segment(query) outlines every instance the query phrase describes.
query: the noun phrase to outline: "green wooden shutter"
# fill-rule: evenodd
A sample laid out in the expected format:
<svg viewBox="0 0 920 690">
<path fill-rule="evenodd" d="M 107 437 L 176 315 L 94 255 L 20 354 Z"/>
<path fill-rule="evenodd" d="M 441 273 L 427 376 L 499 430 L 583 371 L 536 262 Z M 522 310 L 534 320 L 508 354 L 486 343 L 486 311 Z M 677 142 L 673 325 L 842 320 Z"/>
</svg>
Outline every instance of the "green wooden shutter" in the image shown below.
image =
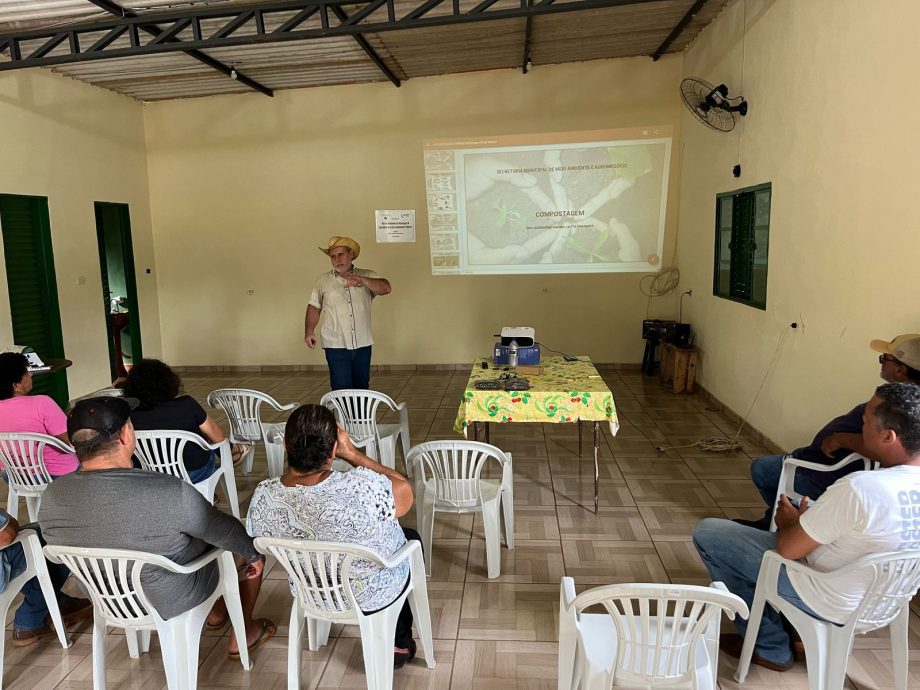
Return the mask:
<svg viewBox="0 0 920 690">
<path fill-rule="evenodd" d="M 7 195 L 0 195 L 0 227 L 2 231 L 14 344 L 30 346 L 45 360 L 64 357 L 63 341 L 47 203 L 47 198 Z M 61 371 L 54 374 L 44 374 L 34 377 L 33 392 L 49 395 L 65 410 L 69 403 L 66 371 Z"/>
<path fill-rule="evenodd" d="M 750 301 L 753 291 L 753 273 L 755 244 L 754 239 L 754 194 L 747 192 L 734 196 L 732 226 L 730 284 L 729 293 L 731 297 Z"/>
</svg>

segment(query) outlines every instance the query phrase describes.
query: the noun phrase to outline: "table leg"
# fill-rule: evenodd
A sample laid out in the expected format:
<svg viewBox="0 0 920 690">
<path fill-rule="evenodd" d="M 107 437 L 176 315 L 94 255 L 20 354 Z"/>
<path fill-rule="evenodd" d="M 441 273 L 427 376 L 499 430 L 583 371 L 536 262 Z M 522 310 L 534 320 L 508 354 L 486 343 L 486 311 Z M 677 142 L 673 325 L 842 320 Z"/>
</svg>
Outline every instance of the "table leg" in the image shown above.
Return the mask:
<svg viewBox="0 0 920 690">
<path fill-rule="evenodd" d="M 582 421 L 579 419 L 577 422 L 578 444 L 578 456 L 580 457 L 583 451 L 582 440 Z"/>
<path fill-rule="evenodd" d="M 484 434 L 485 442 L 487 443 L 491 443 L 490 434 L 491 425 L 488 421 L 483 423 L 485 428 Z"/>
<path fill-rule="evenodd" d="M 593 428 L 594 442 L 594 510 L 595 516 L 598 512 L 598 505 L 599 501 L 598 496 L 599 468 L 598 461 L 600 430 L 600 422 L 594 422 L 594 430 Z"/>
<path fill-rule="evenodd" d="M 479 422 L 474 422 L 472 423 L 473 429 L 473 440 L 478 442 L 479 438 Z"/>
</svg>

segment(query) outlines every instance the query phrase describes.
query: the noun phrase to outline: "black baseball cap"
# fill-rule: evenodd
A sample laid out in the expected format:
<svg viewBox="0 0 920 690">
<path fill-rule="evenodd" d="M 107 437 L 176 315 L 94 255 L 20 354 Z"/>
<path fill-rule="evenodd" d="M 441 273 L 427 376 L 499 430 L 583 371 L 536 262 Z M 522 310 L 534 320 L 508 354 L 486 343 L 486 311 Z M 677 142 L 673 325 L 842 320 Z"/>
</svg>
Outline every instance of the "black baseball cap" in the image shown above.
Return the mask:
<svg viewBox="0 0 920 690">
<path fill-rule="evenodd" d="M 137 399 L 109 396 L 100 396 L 79 401 L 73 408 L 67 418 L 67 431 L 72 443 L 76 433 L 81 431 L 88 430 L 96 431 L 98 435 L 88 438 L 81 439 L 78 444 L 94 441 L 100 436 L 109 437 L 119 432 L 129 419 L 131 411 L 138 405 Z"/>
</svg>

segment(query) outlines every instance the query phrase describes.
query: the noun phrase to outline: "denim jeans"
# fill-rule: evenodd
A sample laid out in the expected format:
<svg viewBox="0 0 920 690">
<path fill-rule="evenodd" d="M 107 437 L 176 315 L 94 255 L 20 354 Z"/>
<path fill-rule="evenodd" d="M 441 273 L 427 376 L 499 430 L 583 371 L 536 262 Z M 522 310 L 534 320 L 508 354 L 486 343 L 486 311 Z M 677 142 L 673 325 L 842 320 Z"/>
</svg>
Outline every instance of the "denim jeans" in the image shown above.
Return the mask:
<svg viewBox="0 0 920 690">
<path fill-rule="evenodd" d="M 748 607 L 752 606 L 757 580 L 764 552 L 776 548 L 776 534 L 717 518 L 705 518 L 694 528 L 693 541 L 713 581 L 722 581 L 730 591 L 744 600 Z M 768 605 L 764 609 L 763 615 L 755 646 L 755 652 L 764 659 L 780 665 L 787 665 L 793 660 L 789 636 L 784 627 L 782 616 Z M 778 594 L 798 608 L 815 617 L 821 618 L 803 602 L 796 592 L 783 568 L 779 573 Z M 747 621 L 737 615 L 733 623 L 742 636 L 746 634 Z"/>
<path fill-rule="evenodd" d="M 211 476 L 216 471 L 217 467 L 216 463 L 217 457 L 217 450 L 211 450 L 209 461 L 203 466 L 194 470 L 187 470 L 191 483 L 195 484 L 204 480 Z"/>
<path fill-rule="evenodd" d="M 36 630 L 43 627 L 49 612 L 42 592 L 37 577 L 33 577 L 25 584 L 21 590 L 24 600 L 15 613 L 14 620 L 14 629 L 24 631 Z M 24 552 L 21 544 L 14 544 L 6 549 L 4 553 L 10 564 L 11 571 L 9 575 L 11 579 L 24 572 L 27 566 Z M 69 570 L 65 565 L 47 562 L 48 570 L 54 591 L 60 603 L 68 599 L 67 595 L 61 594 L 60 590 L 69 574 Z M 32 526 L 24 524 L 23 530 Z"/>
<path fill-rule="evenodd" d="M 750 472 L 753 481 L 768 507 L 768 517 L 772 510 L 776 499 L 783 462 L 787 455 L 771 455 L 757 458 L 751 465 Z M 795 491 L 802 496 L 808 496 L 812 502 L 818 498 L 838 479 L 862 468 L 861 464 L 852 463 L 834 472 L 824 472 L 812 470 L 805 468 L 797 468 L 795 474 Z M 828 458 L 829 463 L 835 462 Z"/>
<path fill-rule="evenodd" d="M 330 385 L 332 390 L 336 390 L 353 388 L 358 389 L 365 389 L 369 388 L 372 345 L 352 350 L 344 348 L 328 348 L 324 350 L 330 373 Z"/>
</svg>

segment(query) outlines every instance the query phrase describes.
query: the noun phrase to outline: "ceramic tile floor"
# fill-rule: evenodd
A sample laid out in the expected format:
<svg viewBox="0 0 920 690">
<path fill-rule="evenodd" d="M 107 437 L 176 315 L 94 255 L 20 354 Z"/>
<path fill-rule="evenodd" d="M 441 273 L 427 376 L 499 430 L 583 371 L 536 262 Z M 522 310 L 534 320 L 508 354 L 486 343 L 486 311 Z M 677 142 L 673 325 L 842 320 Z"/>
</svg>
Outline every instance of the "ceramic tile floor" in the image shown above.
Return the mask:
<svg viewBox="0 0 920 690">
<path fill-rule="evenodd" d="M 658 455 L 656 445 L 685 445 L 700 437 L 734 433 L 734 427 L 701 398 L 665 392 L 656 381 L 631 371 L 604 372 L 620 412 L 621 430 L 613 439 L 606 430 L 601 450 L 600 513 L 593 515 L 593 479 L 587 430 L 584 457 L 578 458 L 575 426 L 515 425 L 493 427 L 492 442 L 513 454 L 515 481 L 516 549 L 502 549 L 502 575 L 494 581 L 486 578 L 482 522 L 478 517 L 437 515 L 433 573 L 428 584 L 438 668 L 429 671 L 420 659 L 395 674 L 396 688 L 466 689 L 555 688 L 559 578 L 566 573 L 580 585 L 636 581 L 707 583 L 707 575 L 689 540 L 693 526 L 705 516 L 752 517 L 762 512 L 761 500 L 747 478 L 749 460 L 767 450 L 750 438 L 742 437 L 743 450 L 730 455 L 712 455 L 690 448 L 673 449 Z M 199 688 L 286 687 L 287 630 L 291 598 L 282 572 L 269 566 L 256 613 L 274 619 L 279 634 L 254 653 L 254 667 L 248 674 L 226 656 L 227 632 L 205 633 L 201 641 Z M 372 376 L 373 387 L 409 404 L 412 442 L 454 437 L 453 423 L 468 371 L 382 372 Z M 92 681 L 91 629 L 85 622 L 72 628 L 73 647 L 66 651 L 50 640 L 25 648 L 7 647 L 4 679 L 10 688 L 89 688 Z M 185 375 L 185 391 L 202 401 L 215 387 L 240 386 L 268 392 L 281 402 L 316 402 L 329 387 L 324 373 Z M 310 688 L 365 688 L 360 644 L 355 628 L 336 628 L 328 646 L 318 652 L 302 652 L 303 684 Z M 122 634 L 109 634 L 108 687 L 165 688 L 161 659 L 155 636 L 149 656 L 130 660 Z M 850 660 L 850 688 L 892 688 L 887 632 L 858 639 Z M 804 664 L 782 674 L 754 667 L 744 688 L 808 688 Z M 911 615 L 911 687 L 920 687 L 920 606 Z M 264 452 L 258 449 L 253 476 L 237 478 L 244 511 L 257 483 L 265 476 Z M 721 655 L 720 687 L 733 688 L 734 661 Z M 405 524 L 415 525 L 412 512 Z"/>
</svg>

